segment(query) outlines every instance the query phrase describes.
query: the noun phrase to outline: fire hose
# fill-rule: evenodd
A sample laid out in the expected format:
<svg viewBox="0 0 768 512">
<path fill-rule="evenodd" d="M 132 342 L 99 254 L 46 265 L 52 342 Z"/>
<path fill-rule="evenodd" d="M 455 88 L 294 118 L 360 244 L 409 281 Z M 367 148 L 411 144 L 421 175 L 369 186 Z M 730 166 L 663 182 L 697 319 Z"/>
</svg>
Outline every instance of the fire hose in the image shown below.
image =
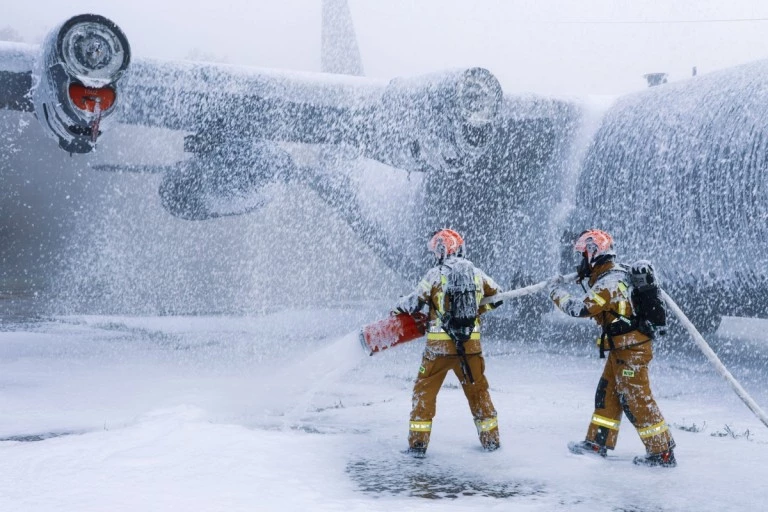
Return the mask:
<svg viewBox="0 0 768 512">
<path fill-rule="evenodd" d="M 577 277 L 577 273 L 573 273 L 558 278 L 547 280 L 525 287 L 504 292 L 482 299 L 480 305 L 492 304 L 503 300 L 525 296 L 547 289 L 557 280 L 557 282 L 569 282 L 573 280 Z"/>
<path fill-rule="evenodd" d="M 672 310 L 698 347 L 717 371 L 728 383 L 737 395 L 764 425 L 768 428 L 768 417 L 765 413 L 727 369 L 699 332 L 687 317 L 667 293 L 661 290 L 662 297 L 669 308 Z M 482 299 L 481 305 L 492 303 L 507 299 L 529 295 L 549 288 L 556 281 L 551 279 L 536 284 L 502 293 Z M 556 280 L 560 282 L 569 282 L 578 276 L 574 273 Z"/>
<path fill-rule="evenodd" d="M 699 332 L 692 323 L 667 293 L 662 290 L 662 296 L 667 305 L 675 314 L 683 326 L 689 333 L 694 341 L 709 361 L 715 368 L 721 376 L 725 378 L 734 391 L 747 406 L 764 425 L 768 428 L 768 418 L 759 406 L 749 395 L 723 364 Z"/>
</svg>

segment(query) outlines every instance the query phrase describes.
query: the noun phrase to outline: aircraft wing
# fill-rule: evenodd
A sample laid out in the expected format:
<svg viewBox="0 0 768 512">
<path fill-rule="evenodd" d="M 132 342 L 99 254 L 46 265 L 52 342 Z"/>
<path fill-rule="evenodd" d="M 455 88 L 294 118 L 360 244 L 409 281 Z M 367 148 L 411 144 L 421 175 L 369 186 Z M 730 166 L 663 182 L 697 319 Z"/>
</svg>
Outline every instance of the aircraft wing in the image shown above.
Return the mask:
<svg viewBox="0 0 768 512">
<path fill-rule="evenodd" d="M 102 16 L 87 14 L 73 17 L 51 31 L 41 47 L 4 43 L 0 47 L 0 107 L 14 110 L 33 111 L 47 132 L 68 152 L 86 153 L 92 150 L 109 121 L 168 128 L 190 133 L 189 150 L 195 154 L 241 147 L 245 141 L 280 141 L 317 144 L 344 144 L 356 148 L 360 155 L 406 170 L 451 169 L 462 165 L 484 153 L 501 103 L 501 87 L 493 74 L 482 68 L 452 70 L 419 77 L 382 82 L 361 77 L 242 68 L 218 64 L 132 60 L 128 40 L 118 26 Z"/>
<path fill-rule="evenodd" d="M 0 109 L 4 109 L 28 112 L 33 112 L 33 105 L 29 93 L 32 87 L 32 69 L 39 51 L 38 47 L 19 43 L 0 42 Z"/>
<path fill-rule="evenodd" d="M 209 141 L 226 144 L 228 140 L 261 139 L 290 142 L 339 144 L 348 143 L 358 146 L 363 142 L 361 130 L 368 128 L 364 115 L 376 109 L 386 86 L 373 80 L 331 75 L 252 69 L 217 64 L 139 60 L 134 63 L 122 87 L 122 103 L 115 119 L 123 123 L 159 127 L 195 133 L 206 137 Z"/>
<path fill-rule="evenodd" d="M 551 209 L 551 194 L 540 194 L 542 181 L 559 179 L 556 154 L 567 144 L 565 133 L 571 133 L 573 110 L 569 104 L 531 97 L 505 97 L 495 76 L 483 68 L 465 68 L 385 81 L 350 75 L 363 73 L 358 50 L 344 43 L 354 39 L 345 1 L 324 2 L 324 56 L 348 56 L 338 61 L 325 58 L 322 68 L 333 73 L 306 73 L 184 61 L 175 62 L 133 58 L 128 40 L 117 25 L 102 16 L 88 14 L 73 17 L 52 30 L 41 46 L 0 43 L 0 108 L 35 113 L 44 130 L 68 153 L 88 153 L 112 122 L 182 131 L 188 158 L 164 168 L 103 164 L 100 169 L 156 172 L 162 176 L 159 191 L 164 209 L 177 217 L 194 220 L 247 213 L 263 206 L 265 185 L 277 181 L 302 181 L 338 212 L 361 238 L 374 247 L 385 247 L 377 230 L 353 207 L 348 183 L 304 165 L 299 166 L 285 146 L 307 145 L 342 147 L 345 154 L 371 159 L 401 170 L 427 172 L 424 233 L 440 224 L 457 226 L 474 237 L 478 218 L 487 218 L 495 239 L 502 239 L 523 206 L 533 205 L 542 210 Z M 506 263 L 499 250 L 480 261 L 492 269 Z M 516 277 L 499 272 L 499 278 L 514 281 Z"/>
</svg>

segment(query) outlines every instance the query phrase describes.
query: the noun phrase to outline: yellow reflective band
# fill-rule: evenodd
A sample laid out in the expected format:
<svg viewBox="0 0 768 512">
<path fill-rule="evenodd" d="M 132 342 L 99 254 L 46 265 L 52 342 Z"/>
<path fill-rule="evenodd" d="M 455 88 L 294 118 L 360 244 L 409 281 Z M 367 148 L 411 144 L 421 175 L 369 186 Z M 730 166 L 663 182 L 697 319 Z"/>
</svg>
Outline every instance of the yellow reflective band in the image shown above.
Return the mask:
<svg viewBox="0 0 768 512">
<path fill-rule="evenodd" d="M 571 296 L 570 294 L 565 294 L 564 296 L 557 298 L 558 305 L 559 304 L 561 304 L 567 301 Z"/>
<path fill-rule="evenodd" d="M 618 287 L 622 294 L 626 296 L 627 287 L 624 282 L 619 282 Z"/>
<path fill-rule="evenodd" d="M 431 431 L 432 425 L 432 421 L 410 421 L 410 431 L 423 432 Z"/>
<path fill-rule="evenodd" d="M 474 278 L 476 293 L 476 298 L 478 305 L 484 296 L 484 290 L 482 284 L 482 280 L 479 274 L 475 274 Z"/>
<path fill-rule="evenodd" d="M 594 293 L 590 293 L 591 297 L 598 305 L 602 306 L 606 304 L 606 300 L 601 297 L 600 295 Z"/>
<path fill-rule="evenodd" d="M 447 333 L 443 332 L 431 333 L 433 332 L 427 332 L 427 340 L 444 341 L 450 340 L 452 339 Z M 480 332 L 473 332 L 470 337 L 470 340 L 480 340 Z"/>
<path fill-rule="evenodd" d="M 485 419 L 486 420 L 480 420 L 476 419 L 475 423 L 479 434 L 481 432 L 486 432 L 498 427 L 498 421 L 496 417 Z"/>
<path fill-rule="evenodd" d="M 432 326 L 431 324 L 427 331 L 429 333 L 443 333 L 447 332 L 443 330 L 438 321 L 436 321 Z M 477 320 L 473 329 L 473 332 L 480 332 L 480 328 L 479 323 Z"/>
<path fill-rule="evenodd" d="M 643 439 L 658 435 L 668 430 L 667 424 L 663 420 L 656 424 L 646 427 L 639 428 L 637 429 L 639 436 Z"/>
<path fill-rule="evenodd" d="M 623 316 L 627 316 L 628 302 L 626 301 L 620 301 L 618 305 L 618 314 Z"/>
<path fill-rule="evenodd" d="M 439 291 L 436 295 L 436 301 L 438 308 L 439 313 L 442 315 L 444 312 L 444 293 Z"/>
<path fill-rule="evenodd" d="M 447 277 L 444 275 L 440 275 L 440 291 L 436 295 L 438 311 L 441 315 L 445 313 L 444 295 L 445 297 L 444 291 L 447 284 Z"/>
<path fill-rule="evenodd" d="M 621 422 L 619 421 L 597 415 L 598 414 L 593 414 L 591 421 L 594 425 L 605 427 L 614 430 L 618 430 Z"/>
</svg>

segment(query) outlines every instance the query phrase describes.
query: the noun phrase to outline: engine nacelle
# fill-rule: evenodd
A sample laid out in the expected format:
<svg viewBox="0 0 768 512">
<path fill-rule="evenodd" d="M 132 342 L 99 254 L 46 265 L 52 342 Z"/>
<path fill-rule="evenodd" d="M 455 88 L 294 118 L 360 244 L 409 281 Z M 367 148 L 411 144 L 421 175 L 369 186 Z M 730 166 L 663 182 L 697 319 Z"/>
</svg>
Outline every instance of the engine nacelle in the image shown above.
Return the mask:
<svg viewBox="0 0 768 512">
<path fill-rule="evenodd" d="M 165 174 L 159 189 L 162 205 L 172 215 L 187 220 L 204 220 L 224 216 L 239 215 L 255 211 L 266 205 L 271 196 L 263 188 L 274 182 L 287 179 L 295 174 L 296 165 L 288 153 L 275 145 L 267 143 L 260 143 L 250 148 L 220 149 L 204 155 L 199 155 L 179 164 L 177 168 Z"/>
<path fill-rule="evenodd" d="M 104 17 L 92 14 L 85 14 L 71 18 L 50 32 L 43 44 L 41 57 L 36 66 L 32 96 L 36 115 L 48 133 L 57 140 L 62 149 L 75 153 L 87 153 L 93 149 L 106 119 L 115 111 L 118 98 L 117 84 L 129 65 L 130 49 L 126 36 L 116 24 Z"/>
<path fill-rule="evenodd" d="M 472 68 L 464 70 L 453 71 L 413 78 L 396 78 L 389 83 L 382 97 L 378 115 L 373 116 L 375 139 L 368 143 L 369 150 L 377 160 L 399 168 L 415 170 L 451 170 L 464 167 L 487 152 L 491 143 L 502 101 L 502 89 L 494 75 L 484 68 Z"/>
</svg>

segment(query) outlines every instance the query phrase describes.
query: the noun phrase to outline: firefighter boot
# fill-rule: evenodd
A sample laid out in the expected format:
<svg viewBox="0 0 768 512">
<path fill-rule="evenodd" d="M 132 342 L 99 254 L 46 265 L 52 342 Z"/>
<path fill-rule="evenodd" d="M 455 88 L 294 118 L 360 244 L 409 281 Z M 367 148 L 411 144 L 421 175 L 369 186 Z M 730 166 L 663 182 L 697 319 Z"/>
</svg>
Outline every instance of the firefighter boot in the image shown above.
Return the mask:
<svg viewBox="0 0 768 512">
<path fill-rule="evenodd" d="M 593 454 L 602 457 L 607 457 L 607 451 L 606 447 L 590 441 L 585 440 L 580 442 L 569 442 L 567 446 L 570 451 L 575 454 Z"/>
<path fill-rule="evenodd" d="M 677 465 L 673 450 L 671 448 L 667 450 L 656 454 L 647 454 L 643 456 L 634 457 L 633 463 L 637 465 L 641 465 L 649 467 L 674 467 Z"/>
<path fill-rule="evenodd" d="M 409 448 L 404 452 L 416 458 L 423 458 L 425 457 L 430 438 L 430 430 L 422 431 L 418 431 L 410 430 L 408 438 L 408 442 Z"/>
<path fill-rule="evenodd" d="M 475 423 L 482 448 L 486 451 L 493 451 L 500 448 L 500 442 L 498 424 L 498 419 L 494 416 L 487 419 L 475 419 Z"/>
<path fill-rule="evenodd" d="M 411 456 L 415 458 L 425 458 L 426 454 L 427 445 L 422 442 L 414 442 L 410 447 L 403 452 L 404 453 Z"/>
<path fill-rule="evenodd" d="M 500 447 L 500 443 L 498 427 L 494 429 L 489 431 L 484 431 L 479 433 L 479 437 L 482 447 L 486 451 L 494 451 Z"/>
</svg>

